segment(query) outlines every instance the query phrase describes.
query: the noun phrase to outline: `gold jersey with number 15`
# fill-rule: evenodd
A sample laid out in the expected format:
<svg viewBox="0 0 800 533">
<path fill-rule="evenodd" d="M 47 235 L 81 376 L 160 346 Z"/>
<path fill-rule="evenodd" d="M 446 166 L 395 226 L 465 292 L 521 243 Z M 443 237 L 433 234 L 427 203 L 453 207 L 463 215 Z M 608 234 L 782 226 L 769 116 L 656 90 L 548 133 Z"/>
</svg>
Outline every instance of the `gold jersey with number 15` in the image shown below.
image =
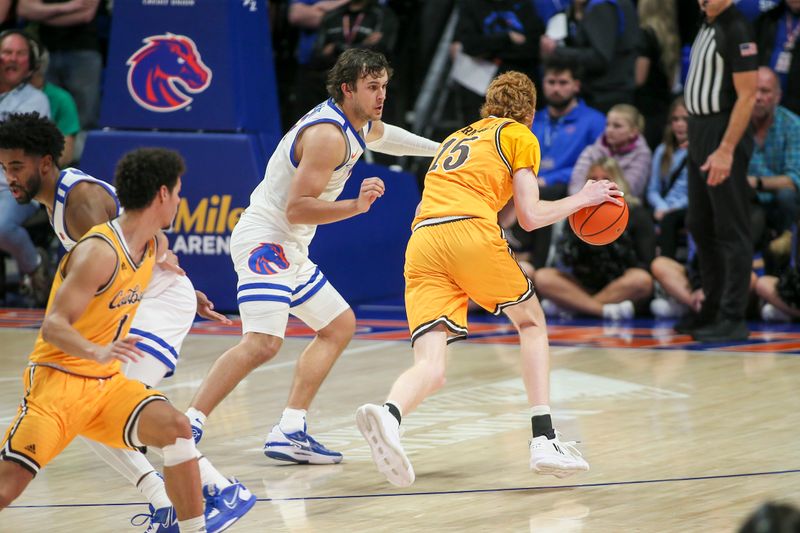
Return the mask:
<svg viewBox="0 0 800 533">
<path fill-rule="evenodd" d="M 497 212 L 505 206 L 513 194 L 512 173 L 522 168 L 532 168 L 535 175 L 538 171 L 541 157 L 538 140 L 528 127 L 511 119 L 505 118 L 487 117 L 457 131 L 444 140 L 426 175 L 425 184 L 420 210 L 411 227 L 426 219 L 455 216 L 467 216 L 483 218 L 496 222 Z"/>
</svg>

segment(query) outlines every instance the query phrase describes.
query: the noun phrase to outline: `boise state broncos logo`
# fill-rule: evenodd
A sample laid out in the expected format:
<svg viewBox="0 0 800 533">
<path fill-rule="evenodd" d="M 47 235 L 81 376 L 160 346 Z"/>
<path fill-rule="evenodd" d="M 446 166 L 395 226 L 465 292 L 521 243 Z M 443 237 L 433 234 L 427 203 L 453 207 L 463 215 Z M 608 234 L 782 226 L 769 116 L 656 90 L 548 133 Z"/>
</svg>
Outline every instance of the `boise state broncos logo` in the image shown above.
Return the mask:
<svg viewBox="0 0 800 533">
<path fill-rule="evenodd" d="M 288 268 L 289 264 L 284 251 L 281 245 L 272 243 L 262 243 L 251 252 L 248 262 L 249 269 L 257 274 L 268 275 L 276 274 L 279 269 L 284 270 Z"/>
<path fill-rule="evenodd" d="M 210 84 L 213 72 L 204 64 L 193 40 L 185 36 L 167 33 L 162 35 L 155 35 L 143 39 L 144 45 L 129 58 L 126 63 L 129 67 L 127 79 L 128 90 L 135 101 L 148 110 L 158 112 L 169 112 L 181 109 L 189 105 L 194 100 L 185 93 L 198 93 L 204 91 Z"/>
</svg>

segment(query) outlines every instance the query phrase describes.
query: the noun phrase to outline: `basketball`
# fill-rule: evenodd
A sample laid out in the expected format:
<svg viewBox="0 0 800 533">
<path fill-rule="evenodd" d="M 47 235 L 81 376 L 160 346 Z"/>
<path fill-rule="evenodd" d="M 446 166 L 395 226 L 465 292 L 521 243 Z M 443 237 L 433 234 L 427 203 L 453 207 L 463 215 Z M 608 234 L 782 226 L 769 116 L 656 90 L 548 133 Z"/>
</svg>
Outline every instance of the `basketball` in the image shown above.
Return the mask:
<svg viewBox="0 0 800 533">
<path fill-rule="evenodd" d="M 617 198 L 622 201 L 622 207 L 608 201 L 601 204 L 580 209 L 569 216 L 569 224 L 576 235 L 585 242 L 594 245 L 606 245 L 616 240 L 626 228 L 629 216 L 628 205 L 622 197 Z"/>
</svg>

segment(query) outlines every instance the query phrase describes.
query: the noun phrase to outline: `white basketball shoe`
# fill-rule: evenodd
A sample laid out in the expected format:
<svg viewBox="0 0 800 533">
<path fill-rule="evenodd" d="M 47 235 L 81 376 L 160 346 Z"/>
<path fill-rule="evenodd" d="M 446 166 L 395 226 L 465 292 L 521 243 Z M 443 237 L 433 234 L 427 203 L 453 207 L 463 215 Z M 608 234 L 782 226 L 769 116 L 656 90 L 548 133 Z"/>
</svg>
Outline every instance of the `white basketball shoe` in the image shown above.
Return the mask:
<svg viewBox="0 0 800 533">
<path fill-rule="evenodd" d="M 539 475 L 552 475 L 559 478 L 565 478 L 576 473 L 589 470 L 589 465 L 575 446 L 575 441 L 562 442 L 559 438 L 558 432 L 555 439 L 549 439 L 545 436 L 534 437 L 530 442 L 530 468 Z"/>
<path fill-rule="evenodd" d="M 391 484 L 401 487 L 408 487 L 416 480 L 413 468 L 405 453 L 400 441 L 399 424 L 396 418 L 384 407 L 372 404 L 365 404 L 356 410 L 356 423 L 359 430 L 367 441 L 370 447 L 373 459 L 379 471 L 384 474 Z"/>
</svg>

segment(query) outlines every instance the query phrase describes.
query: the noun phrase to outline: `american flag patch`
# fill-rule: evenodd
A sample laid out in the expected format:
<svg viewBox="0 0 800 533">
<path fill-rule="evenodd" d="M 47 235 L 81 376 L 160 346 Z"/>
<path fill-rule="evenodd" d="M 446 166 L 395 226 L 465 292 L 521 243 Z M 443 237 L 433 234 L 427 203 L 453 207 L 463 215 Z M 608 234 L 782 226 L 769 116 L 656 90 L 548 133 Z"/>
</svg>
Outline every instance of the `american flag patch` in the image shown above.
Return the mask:
<svg viewBox="0 0 800 533">
<path fill-rule="evenodd" d="M 747 43 L 742 43 L 739 45 L 740 55 L 743 57 L 754 56 L 758 53 L 756 44 L 753 42 L 749 42 Z"/>
</svg>

